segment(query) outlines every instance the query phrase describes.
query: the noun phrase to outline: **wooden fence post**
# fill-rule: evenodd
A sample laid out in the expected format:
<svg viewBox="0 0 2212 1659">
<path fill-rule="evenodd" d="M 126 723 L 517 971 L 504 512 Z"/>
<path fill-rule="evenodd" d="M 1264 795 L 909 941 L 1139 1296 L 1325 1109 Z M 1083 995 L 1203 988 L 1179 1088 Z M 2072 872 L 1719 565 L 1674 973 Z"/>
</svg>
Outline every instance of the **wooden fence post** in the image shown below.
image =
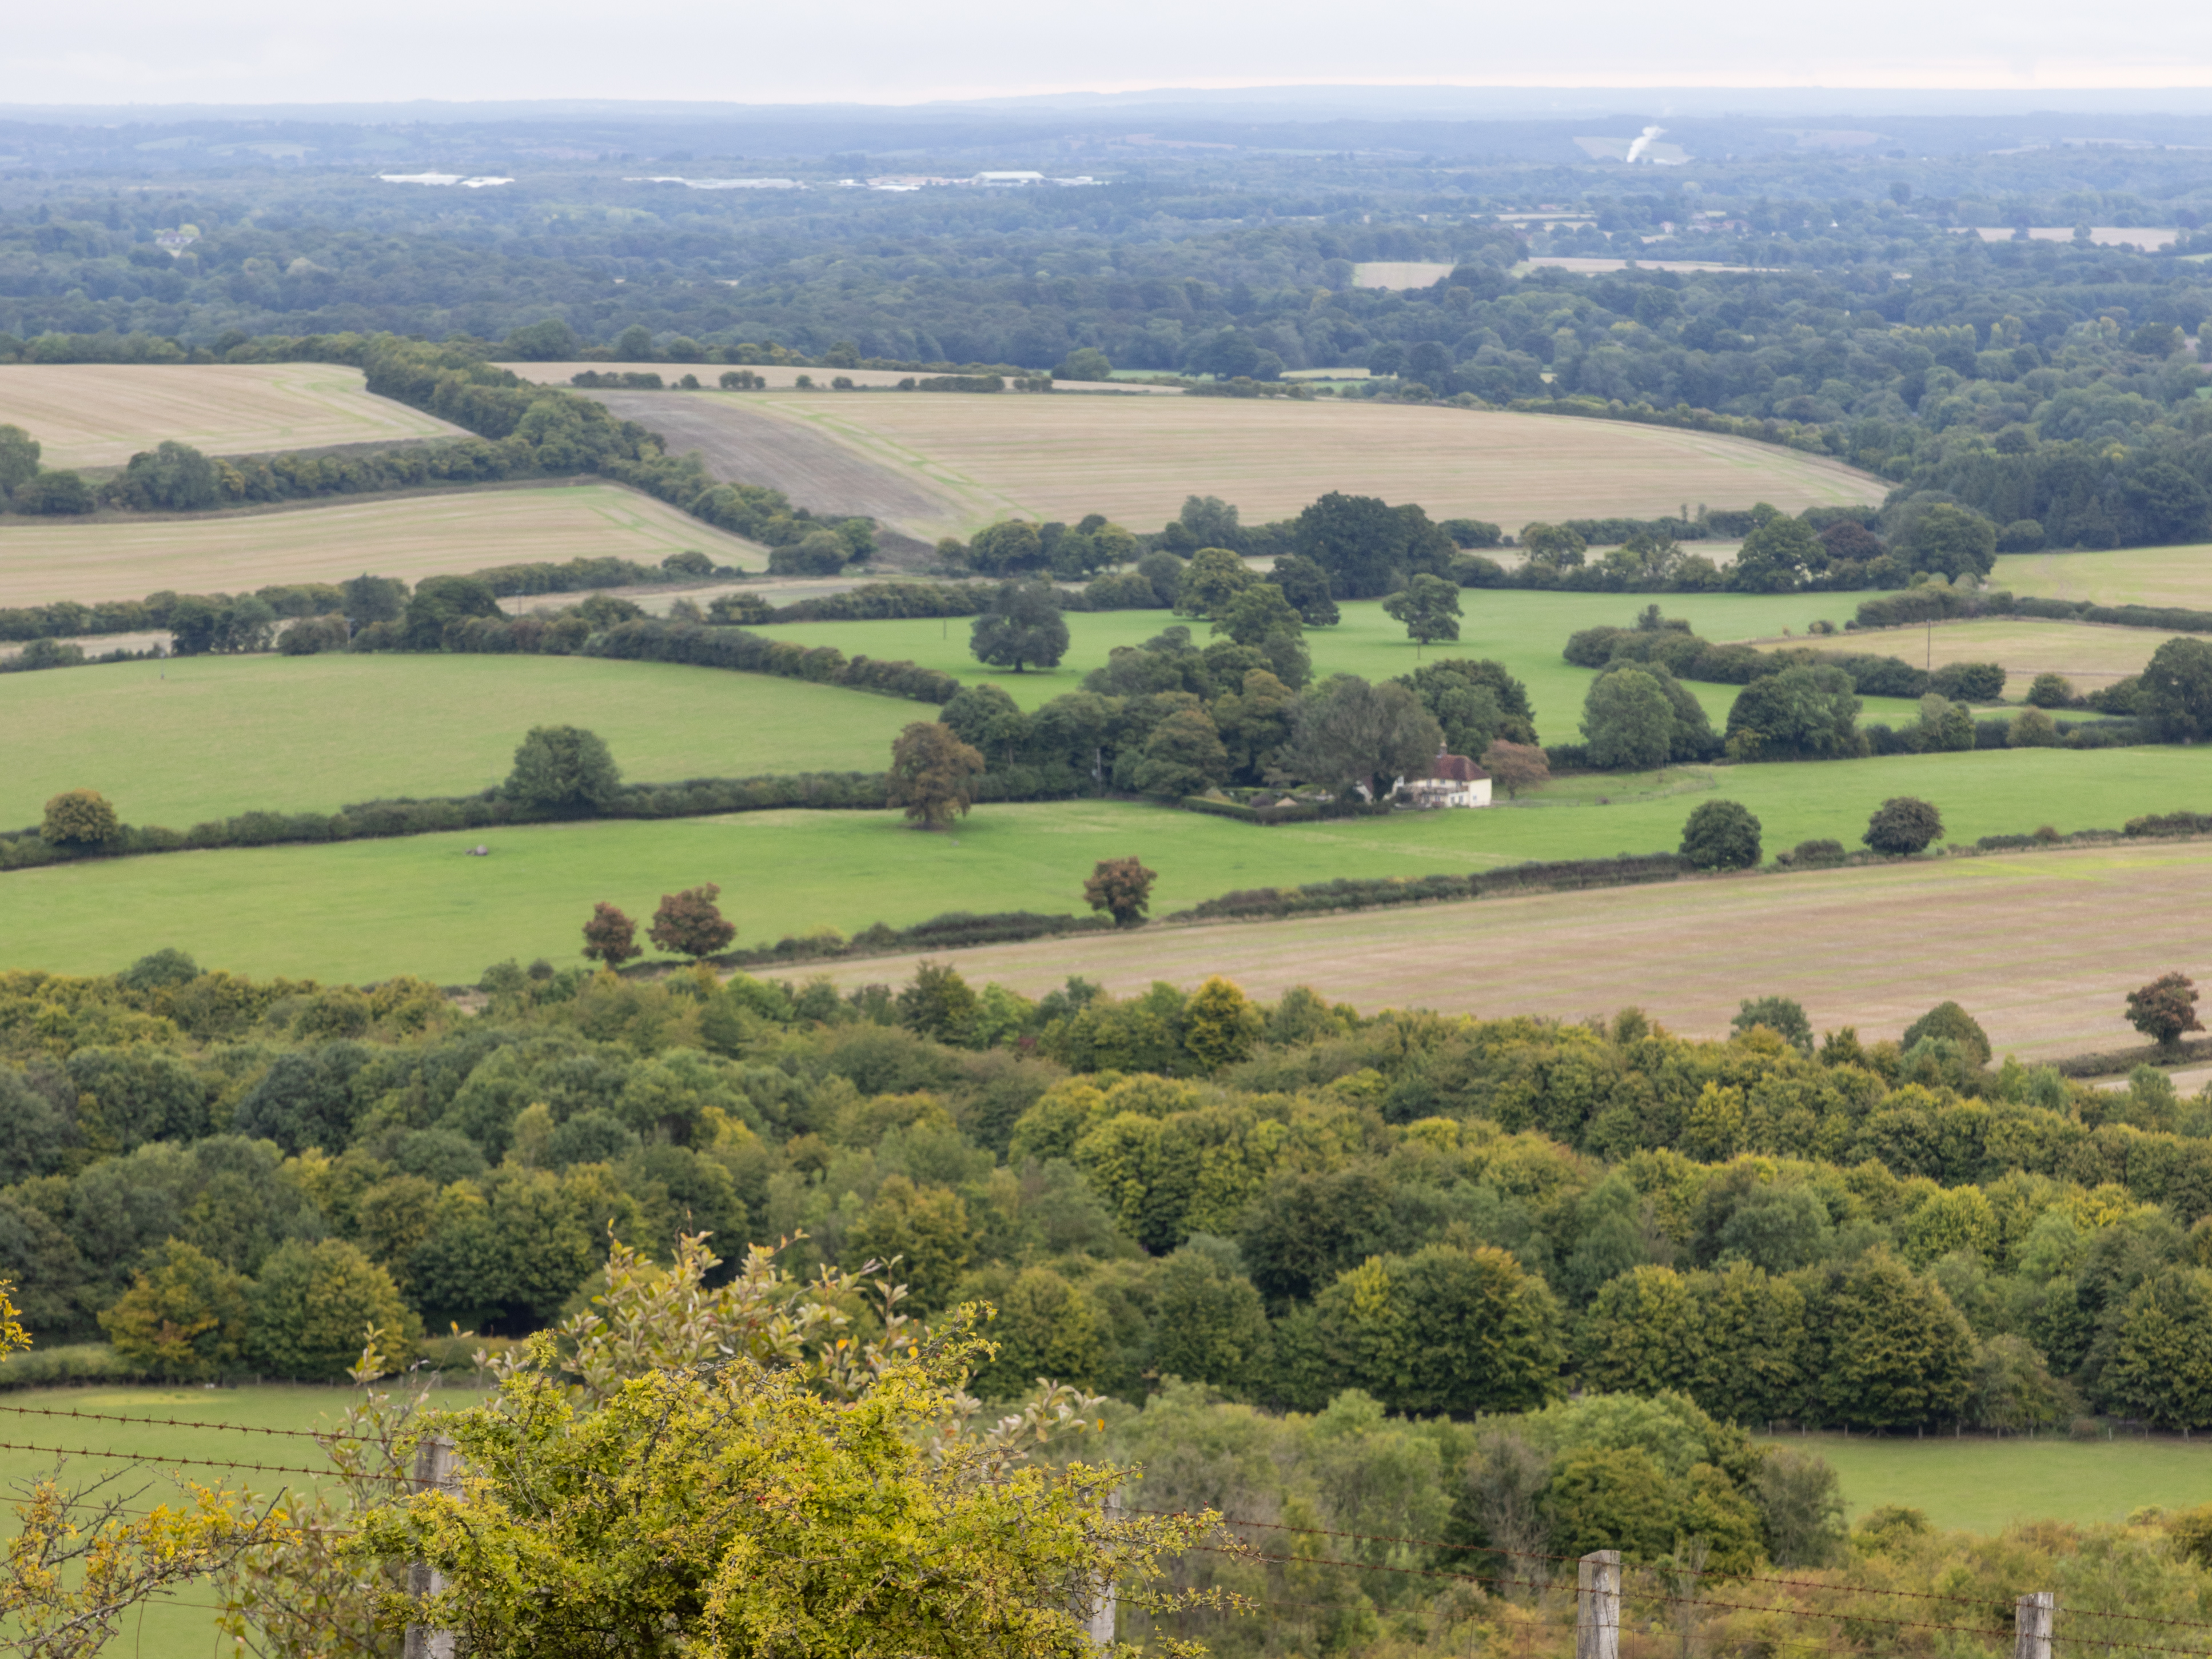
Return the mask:
<svg viewBox="0 0 2212 1659">
<path fill-rule="evenodd" d="M 1622 1574 L 1620 1553 L 1613 1549 L 1584 1554 L 1578 1562 L 1576 1637 L 1576 1659 L 1619 1659 Z"/>
<path fill-rule="evenodd" d="M 1117 1612 L 1116 1586 L 1109 1573 L 1100 1581 L 1086 1620 L 1086 1633 L 1094 1651 L 1104 1652 L 1113 1645 L 1116 1634 Z M 1108 1521 L 1118 1520 L 1122 1510 L 1121 1494 L 1116 1491 L 1107 1495 L 1102 1507 Z"/>
<path fill-rule="evenodd" d="M 2016 1601 L 2014 1659 L 2051 1659 L 2056 1598 L 2054 1591 L 2041 1591 L 2023 1595 Z"/>
<path fill-rule="evenodd" d="M 440 1437 L 424 1440 L 418 1448 L 414 1479 L 416 1491 L 436 1489 L 450 1492 L 457 1489 L 455 1447 L 452 1442 Z M 453 1632 L 412 1622 L 405 1628 L 404 1659 L 453 1659 L 457 1638 Z M 417 1601 L 441 1593 L 445 1587 L 444 1576 L 425 1562 L 416 1561 L 409 1569 L 409 1594 Z"/>
</svg>

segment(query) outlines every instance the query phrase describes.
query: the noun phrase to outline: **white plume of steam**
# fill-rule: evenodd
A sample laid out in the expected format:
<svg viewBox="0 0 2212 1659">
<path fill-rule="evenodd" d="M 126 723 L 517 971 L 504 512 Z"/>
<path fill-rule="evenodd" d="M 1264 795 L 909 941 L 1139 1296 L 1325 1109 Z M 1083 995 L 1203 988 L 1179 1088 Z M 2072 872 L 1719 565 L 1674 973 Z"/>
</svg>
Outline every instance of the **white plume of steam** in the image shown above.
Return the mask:
<svg viewBox="0 0 2212 1659">
<path fill-rule="evenodd" d="M 1625 158 L 1627 164 L 1634 164 L 1654 141 L 1663 135 L 1665 129 L 1656 124 L 1646 127 L 1631 144 Z"/>
</svg>

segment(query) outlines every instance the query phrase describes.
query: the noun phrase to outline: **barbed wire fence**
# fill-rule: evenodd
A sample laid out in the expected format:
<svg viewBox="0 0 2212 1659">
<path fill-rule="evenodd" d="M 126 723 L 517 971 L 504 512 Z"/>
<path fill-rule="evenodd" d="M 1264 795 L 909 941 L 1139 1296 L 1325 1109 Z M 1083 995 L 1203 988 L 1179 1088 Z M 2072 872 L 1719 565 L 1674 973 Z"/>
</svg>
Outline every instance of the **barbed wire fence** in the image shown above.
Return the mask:
<svg viewBox="0 0 2212 1659">
<path fill-rule="evenodd" d="M 1989 1652 L 2009 1647 L 2013 1659 L 2110 1659 L 2118 1652 L 2212 1659 L 2212 1621 L 2063 1604 L 2050 1589 L 2018 1594 L 2008 1622 L 1986 1622 L 1996 1606 L 1989 1597 L 1777 1574 L 1721 1573 L 1680 1563 L 1672 1571 L 1626 1563 L 1617 1549 L 1574 1555 L 1223 1516 L 1226 1542 L 1190 1547 L 1187 1553 L 1249 1561 L 1267 1568 L 1348 1573 L 1468 1588 L 1480 1595 L 1516 1599 L 1530 1616 L 1520 1628 L 1525 1643 L 1539 1628 L 1564 1650 L 1571 1636 L 1575 1659 L 1657 1659 L 1670 1650 L 1693 1655 L 1692 1629 L 1701 1614 L 1750 1613 L 1786 1622 L 1792 1650 L 1862 1659 L 1892 1651 L 1910 1632 L 1954 1649 L 1962 1637 Z M 454 1489 L 457 1474 L 451 1443 L 424 1438 L 411 1474 L 155 1453 L 132 1449 L 0 1440 L 0 1449 L 126 1464 L 148 1471 L 198 1468 L 368 1484 L 392 1490 Z M 0 1405 L 0 1413 L 322 1443 L 379 1444 L 375 1437 L 161 1416 Z M 1254 1612 L 1345 1614 L 1352 1604 L 1264 1594 L 1238 1597 Z M 414 1626 L 408 1632 L 408 1659 L 442 1659 L 453 1650 L 450 1633 Z M 1093 1643 L 1102 1649 L 1115 1638 L 1113 1588 L 1103 1586 L 1086 1622 Z M 1401 1553 L 1484 1557 L 1494 1571 L 1406 1564 Z M 1399 1564 L 1317 1552 L 1338 1540 L 1401 1552 Z M 1264 1548 L 1242 1536 L 1248 1531 L 1317 1541 L 1316 1553 Z M 1976 1609 L 1983 1623 L 1959 1616 L 1904 1617 L 1897 1602 Z M 2132 1625 L 2164 1638 L 2098 1633 Z M 1131 1514 L 1187 1515 L 1188 1511 L 1130 1507 Z M 1808 1605 L 1808 1598 L 1831 1598 L 1832 1606 Z"/>
</svg>

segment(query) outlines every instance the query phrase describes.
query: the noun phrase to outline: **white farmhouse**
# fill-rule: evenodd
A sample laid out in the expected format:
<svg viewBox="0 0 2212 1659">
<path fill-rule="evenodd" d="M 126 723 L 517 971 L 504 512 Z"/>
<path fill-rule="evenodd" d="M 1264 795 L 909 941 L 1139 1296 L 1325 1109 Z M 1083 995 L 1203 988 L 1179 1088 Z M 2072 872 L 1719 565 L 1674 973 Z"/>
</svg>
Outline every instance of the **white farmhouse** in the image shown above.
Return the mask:
<svg viewBox="0 0 2212 1659">
<path fill-rule="evenodd" d="M 1440 751 L 1426 776 L 1404 781 L 1400 787 L 1402 798 L 1411 805 L 1420 808 L 1485 808 L 1492 804 L 1492 779 L 1483 769 L 1467 757 Z"/>
</svg>

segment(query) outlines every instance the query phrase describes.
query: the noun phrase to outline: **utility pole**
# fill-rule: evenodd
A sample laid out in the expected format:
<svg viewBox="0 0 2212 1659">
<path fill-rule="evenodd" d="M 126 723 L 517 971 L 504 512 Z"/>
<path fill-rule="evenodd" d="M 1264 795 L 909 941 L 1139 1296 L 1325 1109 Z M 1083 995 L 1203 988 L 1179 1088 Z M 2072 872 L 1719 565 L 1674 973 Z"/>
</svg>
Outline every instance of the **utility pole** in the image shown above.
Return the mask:
<svg viewBox="0 0 2212 1659">
<path fill-rule="evenodd" d="M 451 1492 L 458 1488 L 454 1443 L 441 1437 L 424 1440 L 418 1448 L 414 1483 L 417 1491 L 438 1490 Z M 411 1622 L 404 1632 L 404 1659 L 453 1659 L 456 1645 L 455 1632 Z M 444 1576 L 423 1560 L 410 1564 L 408 1594 L 417 1601 L 442 1592 L 446 1586 Z"/>
<path fill-rule="evenodd" d="M 1618 1550 L 1602 1550 L 1584 1555 L 1578 1562 L 1575 1659 L 1620 1659 L 1620 1603 L 1622 1580 L 1621 1557 Z"/>
</svg>

